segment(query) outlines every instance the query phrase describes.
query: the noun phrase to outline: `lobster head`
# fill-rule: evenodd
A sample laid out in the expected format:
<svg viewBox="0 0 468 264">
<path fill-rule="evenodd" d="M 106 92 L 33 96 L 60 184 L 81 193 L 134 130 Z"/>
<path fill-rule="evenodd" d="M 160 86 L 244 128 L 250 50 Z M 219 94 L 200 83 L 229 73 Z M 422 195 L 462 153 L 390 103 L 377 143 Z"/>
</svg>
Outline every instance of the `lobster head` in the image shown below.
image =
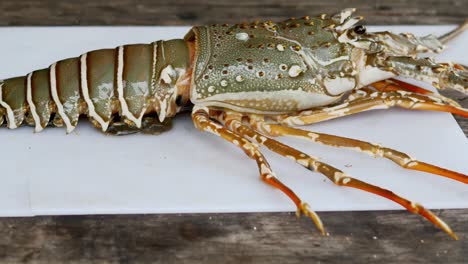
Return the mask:
<svg viewBox="0 0 468 264">
<path fill-rule="evenodd" d="M 299 19 L 292 18 L 280 23 L 275 38 L 289 41 L 294 49 L 302 56 L 317 77 L 329 93 L 336 94 L 347 91 L 353 88 L 359 88 L 376 81 L 388 78 L 397 75 L 388 64 L 389 58 L 402 57 L 416 57 L 419 53 L 430 52 L 437 53 L 442 51 L 444 47 L 437 37 L 433 35 L 417 37 L 409 33 L 395 34 L 387 31 L 377 32 L 369 32 L 363 25 L 358 24 L 364 17 L 351 15 L 355 12 L 355 8 L 349 8 L 332 15 L 323 14 L 312 17 L 307 16 Z"/>
<path fill-rule="evenodd" d="M 397 35 L 387 32 L 368 33 L 363 26 L 356 25 L 363 17 L 352 17 L 353 9 L 346 9 L 331 16 L 323 14 L 315 17 L 292 18 L 280 23 L 275 23 L 270 21 L 235 24 L 220 24 L 194 27 L 186 37 L 186 41 L 192 42 L 194 55 L 191 91 L 191 99 L 194 103 L 227 107 L 238 110 L 265 113 L 280 113 L 301 110 L 332 103 L 338 100 L 346 92 L 373 82 L 393 77 L 395 73 L 387 69 L 383 63 L 389 56 L 410 55 L 427 50 L 438 51 L 443 47 L 434 37 L 418 38 L 411 35 Z"/>
</svg>

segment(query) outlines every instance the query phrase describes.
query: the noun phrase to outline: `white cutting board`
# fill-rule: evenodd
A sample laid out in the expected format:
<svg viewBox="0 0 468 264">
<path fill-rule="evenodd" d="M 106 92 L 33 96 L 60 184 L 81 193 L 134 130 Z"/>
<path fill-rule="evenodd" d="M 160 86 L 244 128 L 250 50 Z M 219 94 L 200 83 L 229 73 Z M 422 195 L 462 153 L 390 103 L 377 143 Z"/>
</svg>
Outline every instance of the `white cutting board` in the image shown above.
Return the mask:
<svg viewBox="0 0 468 264">
<path fill-rule="evenodd" d="M 31 128 L 25 127 L 16 130 L 0 129 L 0 216 L 25 216 L 51 214 L 161 213 L 284 211 L 295 211 L 293 203 L 280 192 L 264 184 L 259 178 L 255 163 L 234 146 L 208 133 L 202 133 L 195 129 L 188 115 L 182 115 L 174 120 L 174 129 L 159 136 L 137 135 L 115 137 L 102 135 L 86 121 L 82 121 L 72 134 L 66 135 L 64 129 L 53 128 L 34 135 Z M 373 111 L 309 126 L 308 129 L 366 140 L 407 152 L 416 158 L 468 174 L 468 141 L 451 114 L 393 109 Z M 0 27 L 0 79 L 25 74 L 33 70 L 46 67 L 54 61 L 75 56 L 93 49 L 108 48 L 131 43 L 148 43 L 159 39 L 182 38 L 189 27 Z M 402 169 L 389 160 L 377 159 L 353 151 L 322 146 L 295 139 L 284 139 L 283 141 L 322 159 L 358 178 L 389 189 L 432 208 L 468 208 L 468 186 L 442 177 Z M 317 211 L 401 209 L 397 205 L 385 199 L 354 189 L 335 186 L 319 174 L 310 172 L 286 159 L 265 151 L 277 175 Z M 438 58 L 467 64 L 468 31 L 451 43 L 449 48 Z M 390 27 L 370 27 L 370 31 L 389 29 L 397 32 L 406 31 L 418 34 L 443 34 L 454 26 L 394 26 Z"/>
</svg>

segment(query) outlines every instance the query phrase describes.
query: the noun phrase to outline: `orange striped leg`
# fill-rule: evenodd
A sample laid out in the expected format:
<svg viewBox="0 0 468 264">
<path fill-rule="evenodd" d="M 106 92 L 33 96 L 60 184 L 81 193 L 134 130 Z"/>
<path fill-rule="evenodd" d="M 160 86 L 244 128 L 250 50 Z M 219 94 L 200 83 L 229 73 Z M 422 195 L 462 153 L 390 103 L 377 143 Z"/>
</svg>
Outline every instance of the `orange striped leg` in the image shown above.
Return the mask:
<svg viewBox="0 0 468 264">
<path fill-rule="evenodd" d="M 411 84 L 395 79 L 391 78 L 391 79 L 375 82 L 370 85 L 372 86 L 383 92 L 386 91 L 399 91 L 404 90 L 410 92 L 426 95 L 430 95 L 435 94 L 431 91 Z"/>
<path fill-rule="evenodd" d="M 397 91 L 405 91 L 423 95 L 426 95 L 436 101 L 438 101 L 441 103 L 446 103 L 451 105 L 455 107 L 462 107 L 457 102 L 451 99 L 423 88 L 405 82 L 400 80 L 394 79 L 388 79 L 371 84 L 371 86 L 382 92 Z"/>
<path fill-rule="evenodd" d="M 305 203 L 288 187 L 278 180 L 264 156 L 258 149 L 258 146 L 245 138 L 235 133 L 230 131 L 218 123 L 211 120 L 209 114 L 209 110 L 206 108 L 194 108 L 191 116 L 196 127 L 202 131 L 210 132 L 225 139 L 226 140 L 241 148 L 248 156 L 256 161 L 262 180 L 272 186 L 280 190 L 284 193 L 294 202 L 297 207 L 297 215 L 298 217 L 303 214 L 311 218 L 322 234 L 326 234 L 322 222 L 317 214 L 310 209 L 307 203 Z"/>
<path fill-rule="evenodd" d="M 416 213 L 424 217 L 443 230 L 453 238 L 457 240 L 458 238 L 447 224 L 433 213 L 417 203 L 408 200 L 390 191 L 374 185 L 356 179 L 349 176 L 342 171 L 327 164 L 319 161 L 319 160 L 289 146 L 265 136 L 242 124 L 237 115 L 233 116 L 229 114 L 222 116 L 218 116 L 219 121 L 225 124 L 235 132 L 252 140 L 285 157 L 292 159 L 297 163 L 309 170 L 318 172 L 324 175 L 336 185 L 350 187 L 366 191 L 391 200 L 399 204 L 412 213 Z"/>
<path fill-rule="evenodd" d="M 359 97 L 332 107 L 326 107 L 315 110 L 308 110 L 302 111 L 293 115 L 280 115 L 273 117 L 277 122 L 290 126 L 295 126 L 306 125 L 336 118 L 375 109 L 387 109 L 396 106 L 412 110 L 430 110 L 435 111 L 448 112 L 459 115 L 464 117 L 468 117 L 468 110 L 463 108 L 456 107 L 436 100 L 427 96 L 408 92 L 397 91 L 385 92 L 374 91 L 370 89 L 362 89 L 355 92 L 355 96 Z"/>
<path fill-rule="evenodd" d="M 344 147 L 359 151 L 373 156 L 386 158 L 391 160 L 403 168 L 431 173 L 443 176 L 463 183 L 468 184 L 468 176 L 461 173 L 456 172 L 430 164 L 416 160 L 404 153 L 390 148 L 384 147 L 359 140 L 305 130 L 274 124 L 266 124 L 261 117 L 255 117 L 251 119 L 252 127 L 261 132 L 273 136 L 291 136 L 306 139 L 315 142 L 335 147 Z"/>
</svg>

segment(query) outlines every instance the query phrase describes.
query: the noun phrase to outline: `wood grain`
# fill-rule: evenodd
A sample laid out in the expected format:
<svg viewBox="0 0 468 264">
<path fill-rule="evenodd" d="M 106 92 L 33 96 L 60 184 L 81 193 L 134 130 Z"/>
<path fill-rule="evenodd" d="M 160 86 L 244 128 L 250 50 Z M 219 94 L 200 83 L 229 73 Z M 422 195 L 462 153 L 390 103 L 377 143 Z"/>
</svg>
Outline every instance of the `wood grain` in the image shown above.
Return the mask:
<svg viewBox="0 0 468 264">
<path fill-rule="evenodd" d="M 351 0 L 347 1 L 333 0 L 321 0 L 317 1 L 307 0 L 238 0 L 234 1 L 222 0 L 200 0 L 196 1 L 176 0 L 162 0 L 158 1 L 150 0 L 114 0 L 110 1 L 94 0 L 83 0 L 79 1 L 67 0 L 23 0 L 19 1 L 3 0 L 0 3 L 0 25 L 185 25 L 238 22 L 257 19 L 264 20 L 268 19 L 279 20 L 294 16 L 314 15 L 322 13 L 332 13 L 347 7 L 357 7 L 359 13 L 367 18 L 366 22 L 370 24 L 453 24 L 462 22 L 467 18 L 468 0 L 448 0 L 443 1 L 431 0 L 375 0 Z"/>
<path fill-rule="evenodd" d="M 133 215 L 85 216 L 51 216 L 28 218 L 0 218 L 0 262 L 11 263 L 225 263 L 468 263 L 468 209 L 455 210 L 440 210 L 436 212 L 454 228 L 461 240 L 454 241 L 420 217 L 403 211 L 355 212 L 329 212 L 320 214 L 331 236 L 325 237 L 319 236 L 311 222 L 306 219 L 296 220 L 292 213 Z M 468 18 L 468 0 L 439 1 L 371 0 L 352 0 L 345 2 L 334 0 L 291 0 L 255 1 L 203 0 L 196 1 L 170 0 L 159 1 L 147 0 L 134 1 L 126 0 L 102 1 L 15 0 L 1 0 L 0 5 L 0 25 L 186 25 L 223 22 L 235 22 L 256 19 L 282 19 L 286 17 L 332 12 L 344 7 L 358 7 L 360 14 L 365 15 L 369 24 L 436 24 L 459 23 Z M 468 107 L 468 97 L 456 92 L 448 91 L 443 93 L 459 101 L 464 107 Z M 464 132 L 468 137 L 468 119 L 456 118 Z"/>
<path fill-rule="evenodd" d="M 359 212 L 340 212 L 320 213 L 331 235 L 325 238 L 317 233 L 312 223 L 306 219 L 297 221 L 293 213 L 208 214 L 88 216 L 66 216 L 1 219 L 0 224 L 0 257 L 7 263 L 29 262 L 38 263 L 250 263 L 444 263 L 463 263 L 466 259 L 466 251 L 468 247 L 468 210 L 440 210 L 437 214 L 447 220 L 458 233 L 461 241 L 454 241 L 418 216 L 401 211 Z"/>
</svg>

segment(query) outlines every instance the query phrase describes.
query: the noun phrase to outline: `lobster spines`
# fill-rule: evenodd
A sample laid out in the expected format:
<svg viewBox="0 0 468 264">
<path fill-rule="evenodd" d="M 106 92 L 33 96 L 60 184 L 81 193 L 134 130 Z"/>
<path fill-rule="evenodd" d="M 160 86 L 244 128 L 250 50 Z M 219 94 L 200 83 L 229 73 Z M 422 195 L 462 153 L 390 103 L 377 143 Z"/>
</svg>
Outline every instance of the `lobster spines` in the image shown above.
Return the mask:
<svg viewBox="0 0 468 264">
<path fill-rule="evenodd" d="M 291 19 L 278 23 L 268 21 L 229 25 L 215 25 L 195 27 L 186 39 L 195 40 L 197 54 L 194 66 L 193 84 L 191 98 L 197 104 L 213 104 L 220 107 L 232 107 L 259 113 L 281 113 L 300 110 L 332 103 L 343 93 L 354 88 L 357 82 L 353 75 L 353 64 L 351 60 L 351 45 L 341 42 L 335 37 L 334 27 L 339 24 L 325 14 L 314 17 L 305 17 L 298 19 Z"/>
<path fill-rule="evenodd" d="M 190 57 L 190 50 L 187 42 L 181 39 L 174 39 L 172 40 L 155 42 L 155 51 L 152 70 L 153 74 L 152 80 L 150 97 L 154 103 L 154 108 L 158 116 L 160 122 L 163 122 L 166 118 L 174 116 L 178 112 L 182 110 L 182 106 L 190 101 L 189 94 L 192 71 L 191 73 L 192 60 Z"/>
</svg>

